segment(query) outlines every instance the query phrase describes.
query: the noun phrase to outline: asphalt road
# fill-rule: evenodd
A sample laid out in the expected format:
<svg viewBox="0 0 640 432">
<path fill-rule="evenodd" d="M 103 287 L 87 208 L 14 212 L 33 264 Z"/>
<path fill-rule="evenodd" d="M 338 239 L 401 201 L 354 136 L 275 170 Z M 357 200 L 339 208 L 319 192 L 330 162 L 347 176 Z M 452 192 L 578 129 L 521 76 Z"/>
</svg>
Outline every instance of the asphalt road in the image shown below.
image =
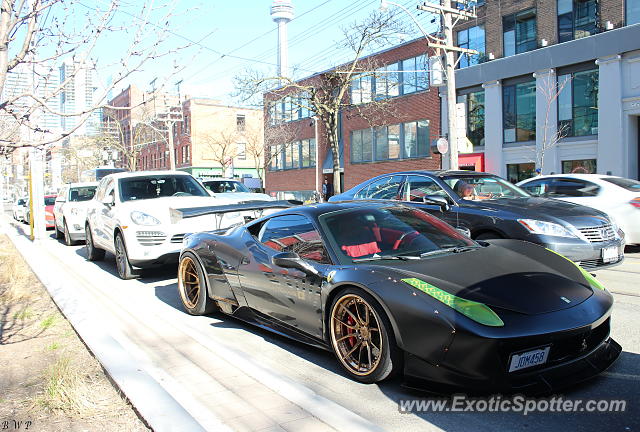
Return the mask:
<svg viewBox="0 0 640 432">
<path fill-rule="evenodd" d="M 207 406 L 213 399 L 217 369 L 211 369 L 205 359 L 218 356 L 231 363 L 234 358 L 250 359 L 269 373 L 292 380 L 389 431 L 420 431 L 433 430 L 460 431 L 499 430 L 522 431 L 639 431 L 640 425 L 640 248 L 628 248 L 625 262 L 620 266 L 598 272 L 597 276 L 614 295 L 615 301 L 612 322 L 612 336 L 623 346 L 623 353 L 616 363 L 600 377 L 566 391 L 563 395 L 566 399 L 623 399 L 628 402 L 625 413 L 533 413 L 525 416 L 520 413 L 434 412 L 405 414 L 398 411 L 398 400 L 429 397 L 402 387 L 397 380 L 379 385 L 361 385 L 345 377 L 332 354 L 321 350 L 309 347 L 222 315 L 195 317 L 187 316 L 182 310 L 176 287 L 175 267 L 146 273 L 139 280 L 123 281 L 117 277 L 114 259 L 109 253 L 103 263 L 86 262 L 84 246 L 67 247 L 53 238 L 53 231 L 47 231 L 52 235 L 42 245 L 59 269 L 61 278 L 69 278 L 80 282 L 84 292 L 77 294 L 94 302 L 93 306 L 101 309 L 107 326 L 121 339 L 128 341 L 143 365 L 152 367 L 173 378 L 174 386 Z M 26 230 L 26 225 L 12 223 L 15 230 Z M 180 366 L 168 361 L 179 357 Z M 235 374 L 234 379 L 243 379 L 242 375 Z M 6 212 L 5 223 L 11 218 Z M 245 397 L 252 398 L 249 391 Z"/>
</svg>

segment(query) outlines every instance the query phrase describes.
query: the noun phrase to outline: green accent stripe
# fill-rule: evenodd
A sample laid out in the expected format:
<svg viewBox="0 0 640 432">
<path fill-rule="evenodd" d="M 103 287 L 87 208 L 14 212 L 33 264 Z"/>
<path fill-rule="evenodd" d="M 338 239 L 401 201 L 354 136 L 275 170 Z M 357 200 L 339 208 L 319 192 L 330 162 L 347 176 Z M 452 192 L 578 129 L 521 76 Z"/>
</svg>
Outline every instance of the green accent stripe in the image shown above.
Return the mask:
<svg viewBox="0 0 640 432">
<path fill-rule="evenodd" d="M 459 312 L 471 319 L 483 325 L 498 327 L 504 326 L 503 322 L 497 314 L 489 307 L 485 304 L 461 298 L 445 291 L 427 282 L 417 278 L 408 278 L 401 281 L 419 290 Z"/>
<path fill-rule="evenodd" d="M 605 291 L 607 291 L 603 284 L 587 271 L 581 267 L 573 261 L 569 259 L 565 256 L 551 249 L 545 248 L 549 251 L 565 259 L 575 265 L 580 271 L 591 287 L 599 289 Z"/>
</svg>

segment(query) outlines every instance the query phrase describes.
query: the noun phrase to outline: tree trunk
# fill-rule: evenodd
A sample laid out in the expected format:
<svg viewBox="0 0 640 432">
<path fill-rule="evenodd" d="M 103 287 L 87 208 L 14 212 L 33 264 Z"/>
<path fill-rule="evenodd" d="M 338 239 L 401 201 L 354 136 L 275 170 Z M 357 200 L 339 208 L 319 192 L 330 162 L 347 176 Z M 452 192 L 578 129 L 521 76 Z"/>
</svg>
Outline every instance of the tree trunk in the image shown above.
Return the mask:
<svg viewBox="0 0 640 432">
<path fill-rule="evenodd" d="M 339 110 L 336 111 L 328 116 L 327 127 L 327 135 L 328 143 L 332 153 L 333 177 L 334 194 L 342 193 L 341 186 L 339 145 L 338 126 L 338 122 Z M 319 160 L 317 163 L 321 163 Z"/>
</svg>

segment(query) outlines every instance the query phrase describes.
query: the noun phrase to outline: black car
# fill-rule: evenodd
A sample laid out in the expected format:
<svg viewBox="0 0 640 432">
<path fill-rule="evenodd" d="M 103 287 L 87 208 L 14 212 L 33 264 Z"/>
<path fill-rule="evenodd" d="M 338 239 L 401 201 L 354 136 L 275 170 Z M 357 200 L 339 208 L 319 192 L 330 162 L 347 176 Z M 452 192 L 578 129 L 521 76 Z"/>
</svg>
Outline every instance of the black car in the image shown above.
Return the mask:
<svg viewBox="0 0 640 432">
<path fill-rule="evenodd" d="M 605 213 L 592 208 L 551 199 L 532 196 L 527 192 L 495 175 L 485 173 L 465 171 L 412 171 L 380 175 L 328 200 L 332 202 L 357 199 L 406 201 L 443 219 L 454 227 L 470 232 L 470 236 L 477 240 L 507 238 L 524 240 L 542 245 L 560 253 L 587 269 L 601 268 L 621 263 L 624 257 L 624 240 L 622 234 Z"/>
<path fill-rule="evenodd" d="M 551 391 L 591 377 L 606 369 L 618 356 L 622 348 L 609 337 L 612 296 L 592 275 L 556 253 L 532 243 L 504 239 L 477 243 L 441 220 L 411 206 L 398 203 L 347 202 L 293 207 L 221 233 L 199 233 L 188 236 L 180 256 L 177 291 L 188 314 L 199 315 L 219 310 L 297 340 L 333 351 L 347 374 L 362 383 L 375 383 L 402 372 L 410 385 L 426 384 L 431 391 L 464 388 L 468 391 Z"/>
</svg>

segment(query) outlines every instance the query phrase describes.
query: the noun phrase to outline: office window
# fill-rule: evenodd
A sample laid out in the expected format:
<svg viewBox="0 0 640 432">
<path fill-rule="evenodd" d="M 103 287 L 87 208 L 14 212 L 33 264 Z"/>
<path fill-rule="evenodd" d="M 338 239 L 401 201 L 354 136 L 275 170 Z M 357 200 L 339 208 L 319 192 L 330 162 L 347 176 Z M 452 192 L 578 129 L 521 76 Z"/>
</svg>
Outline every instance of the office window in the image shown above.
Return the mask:
<svg viewBox="0 0 640 432">
<path fill-rule="evenodd" d="M 315 159 L 315 139 L 301 140 L 301 168 L 313 167 L 316 164 Z"/>
<path fill-rule="evenodd" d="M 400 64 L 401 71 L 405 71 L 402 74 L 402 94 L 409 94 L 428 89 L 429 85 L 428 64 L 427 57 L 423 55 L 421 56 L 415 57 L 403 60 Z"/>
<path fill-rule="evenodd" d="M 457 32 L 457 37 L 458 47 L 476 50 L 480 54 L 474 55 L 464 54 L 460 53 L 459 64 L 459 68 L 462 68 L 478 64 L 485 61 L 485 33 L 484 26 L 477 26 Z"/>
<path fill-rule="evenodd" d="M 516 183 L 518 182 L 534 176 L 535 168 L 535 163 L 521 163 L 519 164 L 507 164 L 507 176 L 508 180 L 512 183 Z"/>
<path fill-rule="evenodd" d="M 563 42 L 581 38 L 596 34 L 598 31 L 598 19 L 599 9 L 597 0 L 558 0 L 557 8 L 558 20 L 558 28 L 559 42 Z"/>
<path fill-rule="evenodd" d="M 484 133 L 485 111 L 485 97 L 484 90 L 480 91 L 474 92 L 458 96 L 458 103 L 465 103 L 466 113 L 466 136 L 471 141 L 474 146 L 484 146 Z"/>
<path fill-rule="evenodd" d="M 573 73 L 558 76 L 558 86 L 562 89 L 558 97 L 558 129 L 563 136 L 573 136 L 596 135 L 598 132 L 598 69 L 593 70 Z"/>
<path fill-rule="evenodd" d="M 626 9 L 625 11 L 626 25 L 636 24 L 640 23 L 640 0 L 626 0 Z"/>
<path fill-rule="evenodd" d="M 429 156 L 430 151 L 429 123 L 428 120 L 392 125 L 371 129 L 351 131 L 351 163 L 404 159 Z"/>
<path fill-rule="evenodd" d="M 586 159 L 584 160 L 568 160 L 562 161 L 562 173 L 565 174 L 571 173 L 588 174 L 595 174 L 597 171 L 597 164 L 596 159 Z"/>
<path fill-rule="evenodd" d="M 536 9 L 530 9 L 503 18 L 503 31 L 504 51 L 503 55 L 506 57 L 536 49 L 537 45 L 536 22 Z"/>
<path fill-rule="evenodd" d="M 528 141 L 535 140 L 536 112 L 536 100 L 535 96 L 536 90 L 535 80 L 523 83 L 503 87 L 503 139 L 505 143 Z"/>
<path fill-rule="evenodd" d="M 372 97 L 374 77 L 371 75 L 361 75 L 353 80 L 351 84 L 351 103 L 354 104 L 368 103 L 372 101 Z"/>
<path fill-rule="evenodd" d="M 238 143 L 237 146 L 237 150 L 236 159 L 241 160 L 246 160 L 246 144 L 244 143 Z"/>
<path fill-rule="evenodd" d="M 237 131 L 241 131 L 239 132 L 245 131 L 246 126 L 246 122 L 245 115 L 238 114 L 236 117 L 236 121 Z"/>
</svg>

